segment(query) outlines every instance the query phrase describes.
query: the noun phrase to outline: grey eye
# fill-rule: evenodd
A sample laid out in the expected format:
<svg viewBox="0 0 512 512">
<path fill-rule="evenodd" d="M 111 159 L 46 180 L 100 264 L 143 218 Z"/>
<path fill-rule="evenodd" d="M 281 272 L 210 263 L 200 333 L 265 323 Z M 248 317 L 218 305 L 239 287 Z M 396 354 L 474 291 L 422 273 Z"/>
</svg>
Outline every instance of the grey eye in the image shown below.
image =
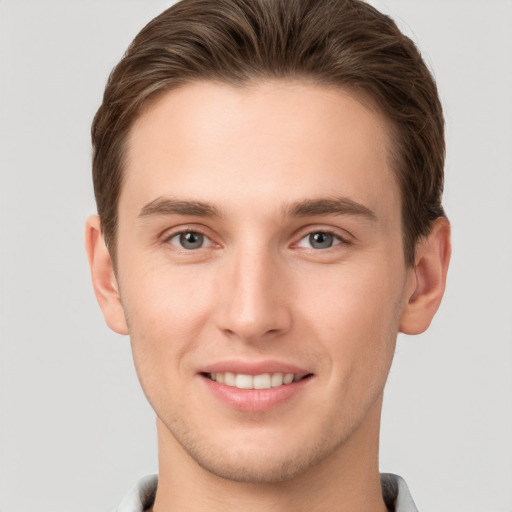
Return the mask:
<svg viewBox="0 0 512 512">
<path fill-rule="evenodd" d="M 324 249 L 328 248 L 332 246 L 334 242 L 334 236 L 330 233 L 319 232 L 317 233 L 313 233 L 309 235 L 309 242 L 311 246 L 316 249 Z"/>
<path fill-rule="evenodd" d="M 205 237 L 202 233 L 190 231 L 177 234 L 171 238 L 170 238 L 169 242 L 172 244 L 177 245 L 185 249 L 190 250 L 198 249 L 203 247 L 205 242 Z"/>
<path fill-rule="evenodd" d="M 310 248 L 321 250 L 330 248 L 341 243 L 341 239 L 337 236 L 331 233 L 327 232 L 320 231 L 318 232 L 314 232 L 309 234 L 300 240 L 298 244 L 299 247 L 307 248 L 312 249 Z"/>
</svg>

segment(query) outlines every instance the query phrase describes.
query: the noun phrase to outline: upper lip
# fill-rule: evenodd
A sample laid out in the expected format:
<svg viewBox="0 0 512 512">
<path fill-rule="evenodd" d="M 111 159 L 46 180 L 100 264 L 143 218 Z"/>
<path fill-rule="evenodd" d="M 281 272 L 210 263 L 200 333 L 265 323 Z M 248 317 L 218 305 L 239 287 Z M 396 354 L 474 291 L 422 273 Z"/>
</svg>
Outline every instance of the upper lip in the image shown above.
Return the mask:
<svg viewBox="0 0 512 512">
<path fill-rule="evenodd" d="M 295 374 L 306 375 L 312 373 L 308 369 L 284 362 L 275 360 L 253 361 L 230 360 L 216 362 L 203 367 L 200 369 L 199 373 L 222 373 L 229 372 L 237 374 L 258 375 L 267 373 L 271 374 L 276 373 L 281 373 L 285 374 L 290 373 Z"/>
</svg>

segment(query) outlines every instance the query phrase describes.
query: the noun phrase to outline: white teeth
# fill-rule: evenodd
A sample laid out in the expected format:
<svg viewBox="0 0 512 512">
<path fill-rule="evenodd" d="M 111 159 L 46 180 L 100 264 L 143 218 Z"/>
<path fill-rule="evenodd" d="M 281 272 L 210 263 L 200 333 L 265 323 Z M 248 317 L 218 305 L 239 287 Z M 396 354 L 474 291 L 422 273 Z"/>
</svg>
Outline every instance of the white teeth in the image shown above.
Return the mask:
<svg viewBox="0 0 512 512">
<path fill-rule="evenodd" d="M 252 389 L 254 388 L 253 383 L 253 377 L 249 375 L 239 374 L 237 374 L 236 377 L 235 382 L 235 386 L 240 389 Z"/>
<path fill-rule="evenodd" d="M 229 372 L 223 373 L 214 373 L 210 374 L 210 378 L 213 380 L 231 387 L 236 387 L 240 389 L 268 389 L 272 387 L 276 387 L 289 384 L 296 382 L 302 379 L 304 375 L 295 375 L 292 373 L 282 374 L 284 373 L 276 373 L 272 374 L 268 373 L 256 375 L 255 376 L 244 374 L 237 374 Z"/>
<path fill-rule="evenodd" d="M 289 383 L 293 382 L 294 376 L 293 374 L 285 374 L 284 378 L 283 379 L 283 383 L 286 384 L 291 384 Z"/>
<path fill-rule="evenodd" d="M 271 386 L 274 387 L 281 386 L 283 383 L 283 379 L 284 375 L 281 373 L 276 373 L 272 375 L 271 382 Z"/>
<path fill-rule="evenodd" d="M 236 376 L 234 373 L 226 372 L 224 375 L 224 384 L 234 387 L 236 386 Z"/>
<path fill-rule="evenodd" d="M 253 379 L 253 388 L 256 389 L 267 389 L 271 387 L 271 378 L 270 374 L 266 373 L 268 374 L 263 374 L 254 376 Z"/>
</svg>

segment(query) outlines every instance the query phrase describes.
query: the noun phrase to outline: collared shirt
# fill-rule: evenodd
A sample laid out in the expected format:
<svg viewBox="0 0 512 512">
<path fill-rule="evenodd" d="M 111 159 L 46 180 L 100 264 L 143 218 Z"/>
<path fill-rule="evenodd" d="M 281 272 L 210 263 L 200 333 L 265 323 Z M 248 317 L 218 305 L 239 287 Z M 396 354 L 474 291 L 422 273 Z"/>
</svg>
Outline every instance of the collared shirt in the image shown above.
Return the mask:
<svg viewBox="0 0 512 512">
<path fill-rule="evenodd" d="M 383 495 L 386 505 L 391 512 L 418 512 L 407 486 L 404 480 L 400 477 L 393 474 L 386 473 L 381 475 L 381 483 L 383 491 Z M 122 502 L 115 512 L 142 512 L 149 509 L 153 505 L 156 493 L 158 479 L 157 475 L 149 475 L 139 480 L 136 486 L 127 494 Z"/>
</svg>

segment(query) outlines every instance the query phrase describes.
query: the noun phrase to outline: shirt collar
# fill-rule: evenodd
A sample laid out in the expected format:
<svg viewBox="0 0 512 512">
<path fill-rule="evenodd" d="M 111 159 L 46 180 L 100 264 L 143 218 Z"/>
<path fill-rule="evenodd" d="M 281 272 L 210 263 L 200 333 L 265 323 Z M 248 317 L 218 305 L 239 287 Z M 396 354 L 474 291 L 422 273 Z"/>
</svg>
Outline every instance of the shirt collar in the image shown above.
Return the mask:
<svg viewBox="0 0 512 512">
<path fill-rule="evenodd" d="M 418 512 L 405 481 L 400 476 L 388 473 L 381 474 L 381 481 L 385 503 L 392 512 Z M 152 506 L 155 498 L 158 481 L 158 475 L 149 475 L 140 479 L 136 485 L 125 497 L 115 512 L 143 512 Z"/>
</svg>

